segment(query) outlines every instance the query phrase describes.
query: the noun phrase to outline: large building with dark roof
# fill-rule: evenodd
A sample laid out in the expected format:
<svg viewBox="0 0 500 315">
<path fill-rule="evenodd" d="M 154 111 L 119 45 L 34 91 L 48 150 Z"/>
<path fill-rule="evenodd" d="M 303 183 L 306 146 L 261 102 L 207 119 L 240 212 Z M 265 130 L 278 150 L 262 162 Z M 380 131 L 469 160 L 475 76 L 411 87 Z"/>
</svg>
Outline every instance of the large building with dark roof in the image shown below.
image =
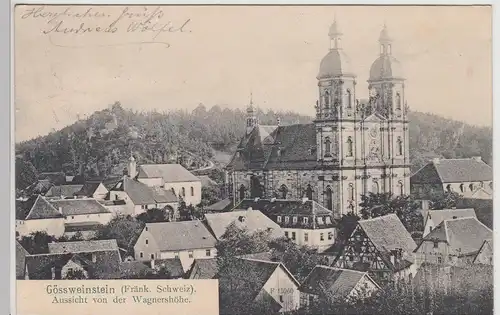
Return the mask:
<svg viewBox="0 0 500 315">
<path fill-rule="evenodd" d="M 379 40 L 380 54 L 370 68 L 369 79 L 370 100 L 359 102 L 356 98 L 357 76 L 351 71 L 349 59 L 339 43 L 342 35 L 335 21 L 329 31 L 330 50 L 321 62 L 318 77 L 318 100 L 316 104 L 316 118 L 312 123 L 306 124 L 265 126 L 259 124 L 252 102 L 247 109 L 246 133 L 227 167 L 227 189 L 234 204 L 248 197 L 291 199 L 309 198 L 332 210 L 336 218 L 349 211 L 357 211 L 362 195 L 372 192 L 376 193 L 391 192 L 397 195 L 408 193 L 410 183 L 409 138 L 407 112 L 405 97 L 405 80 L 399 63 L 392 54 L 392 41 L 385 26 L 381 32 Z"/>
</svg>

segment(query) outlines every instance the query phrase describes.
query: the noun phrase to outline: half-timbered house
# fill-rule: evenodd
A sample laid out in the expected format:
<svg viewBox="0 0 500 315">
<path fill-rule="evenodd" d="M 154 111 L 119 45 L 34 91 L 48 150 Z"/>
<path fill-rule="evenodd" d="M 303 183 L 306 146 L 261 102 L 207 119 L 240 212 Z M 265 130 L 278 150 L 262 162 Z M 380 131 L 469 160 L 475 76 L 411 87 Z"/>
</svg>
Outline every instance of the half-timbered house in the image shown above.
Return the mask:
<svg viewBox="0 0 500 315">
<path fill-rule="evenodd" d="M 391 214 L 383 216 L 360 221 L 337 257 L 334 261 L 332 266 L 339 268 L 352 269 L 362 271 L 367 271 L 378 283 L 386 283 L 392 280 L 410 279 L 415 275 L 417 270 L 414 262 L 413 251 L 417 246 L 409 233 L 395 214 Z"/>
</svg>

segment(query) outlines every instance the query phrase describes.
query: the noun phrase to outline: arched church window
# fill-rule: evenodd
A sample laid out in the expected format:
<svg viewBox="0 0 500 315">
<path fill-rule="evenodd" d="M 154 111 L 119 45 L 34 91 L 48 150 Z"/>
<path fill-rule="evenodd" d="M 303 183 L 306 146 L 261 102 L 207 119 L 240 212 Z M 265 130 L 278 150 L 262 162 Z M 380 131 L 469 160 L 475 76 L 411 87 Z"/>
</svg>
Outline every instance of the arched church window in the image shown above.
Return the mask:
<svg viewBox="0 0 500 315">
<path fill-rule="evenodd" d="M 401 137 L 398 137 L 397 142 L 397 153 L 399 156 L 403 155 L 403 146 Z"/>
<path fill-rule="evenodd" d="M 397 93 L 396 94 L 396 108 L 397 110 L 401 110 L 401 97 L 399 92 Z"/>
<path fill-rule="evenodd" d="M 379 187 L 379 183 L 376 181 L 375 180 L 372 184 L 372 193 L 377 194 L 380 192 Z"/>
<path fill-rule="evenodd" d="M 331 141 L 329 137 L 326 137 L 325 140 L 325 156 L 330 156 L 331 154 Z"/>
<path fill-rule="evenodd" d="M 239 189 L 239 199 L 242 200 L 245 198 L 245 193 L 246 189 L 244 185 L 241 185 Z"/>
<path fill-rule="evenodd" d="M 391 44 L 388 44 L 388 54 L 391 54 L 392 48 Z"/>
<path fill-rule="evenodd" d="M 354 187 L 352 183 L 350 184 L 349 184 L 348 188 L 348 192 L 349 200 L 353 201 L 354 199 Z"/>
<path fill-rule="evenodd" d="M 326 205 L 327 209 L 332 210 L 333 210 L 333 194 L 332 190 L 330 186 L 327 186 L 325 194 L 326 194 Z"/>
<path fill-rule="evenodd" d="M 402 195 L 400 196 L 404 195 L 404 186 L 402 181 L 399 181 L 398 184 L 399 195 Z"/>
<path fill-rule="evenodd" d="M 449 183 L 446 187 L 447 192 L 451 192 L 452 191 L 451 186 Z"/>
<path fill-rule="evenodd" d="M 464 184 L 462 184 L 464 183 L 460 184 L 460 191 L 463 192 L 464 192 Z"/>
<path fill-rule="evenodd" d="M 471 183 L 469 186 L 470 191 L 473 191 L 474 189 L 474 184 Z"/>
<path fill-rule="evenodd" d="M 313 190 L 310 184 L 308 184 L 306 190 L 306 197 L 310 200 L 314 199 L 312 198 L 313 196 Z"/>
<path fill-rule="evenodd" d="M 325 91 L 324 98 L 324 104 L 325 108 L 328 108 L 330 104 L 330 95 L 329 91 Z"/>
<path fill-rule="evenodd" d="M 350 135 L 347 140 L 347 155 L 348 157 L 352 157 L 353 155 L 353 143 L 352 138 Z"/>
<path fill-rule="evenodd" d="M 347 89 L 347 108 L 350 109 L 352 108 L 352 94 L 350 89 Z"/>
<path fill-rule="evenodd" d="M 260 182 L 258 177 L 254 175 L 251 178 L 251 187 L 250 191 L 252 199 L 253 198 L 262 197 L 262 191 Z"/>
<path fill-rule="evenodd" d="M 280 189 L 281 195 L 281 199 L 287 199 L 287 195 L 288 191 L 287 186 L 283 184 L 284 185 L 281 185 Z"/>
</svg>

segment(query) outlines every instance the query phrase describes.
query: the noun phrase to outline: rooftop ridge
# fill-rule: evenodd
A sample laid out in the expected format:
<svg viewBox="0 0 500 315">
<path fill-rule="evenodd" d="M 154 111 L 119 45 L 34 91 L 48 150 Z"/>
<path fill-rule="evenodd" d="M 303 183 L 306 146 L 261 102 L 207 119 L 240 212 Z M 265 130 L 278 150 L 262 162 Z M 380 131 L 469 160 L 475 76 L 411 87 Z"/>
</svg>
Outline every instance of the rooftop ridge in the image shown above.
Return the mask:
<svg viewBox="0 0 500 315">
<path fill-rule="evenodd" d="M 365 272 L 351 269 L 341 268 L 334 267 L 322 265 L 317 265 L 313 268 L 320 268 L 332 270 L 348 271 L 349 272 L 359 273 L 365 275 L 363 274 L 367 274 L 366 270 Z"/>
<path fill-rule="evenodd" d="M 385 218 L 395 216 L 397 217 L 398 216 L 394 213 L 390 213 L 385 215 L 372 218 L 365 219 L 357 221 L 359 222 L 359 223 L 371 221 L 380 220 L 383 218 Z M 399 221 L 399 218 L 398 219 Z"/>
</svg>

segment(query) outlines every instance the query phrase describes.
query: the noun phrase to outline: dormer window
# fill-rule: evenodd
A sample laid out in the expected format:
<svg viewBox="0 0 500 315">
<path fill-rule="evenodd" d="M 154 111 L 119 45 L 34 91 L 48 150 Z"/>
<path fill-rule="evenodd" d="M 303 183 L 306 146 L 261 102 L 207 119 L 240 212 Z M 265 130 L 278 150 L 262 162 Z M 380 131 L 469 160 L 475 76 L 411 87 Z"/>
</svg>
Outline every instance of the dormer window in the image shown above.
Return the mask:
<svg viewBox="0 0 500 315">
<path fill-rule="evenodd" d="M 326 223 L 327 224 L 331 224 L 331 218 L 327 216 L 325 219 Z"/>
<path fill-rule="evenodd" d="M 285 216 L 285 223 L 289 223 L 289 217 L 287 216 Z"/>
<path fill-rule="evenodd" d="M 303 223 L 306 224 L 308 223 L 308 217 L 304 217 L 303 219 Z"/>
<path fill-rule="evenodd" d="M 317 220 L 318 224 L 323 224 L 323 218 L 321 217 L 317 217 Z"/>
<path fill-rule="evenodd" d="M 277 216 L 277 222 L 281 223 L 282 221 L 282 220 L 281 216 Z"/>
<path fill-rule="evenodd" d="M 298 218 L 295 216 L 294 216 L 292 220 L 292 221 L 294 224 L 297 223 Z"/>
</svg>

